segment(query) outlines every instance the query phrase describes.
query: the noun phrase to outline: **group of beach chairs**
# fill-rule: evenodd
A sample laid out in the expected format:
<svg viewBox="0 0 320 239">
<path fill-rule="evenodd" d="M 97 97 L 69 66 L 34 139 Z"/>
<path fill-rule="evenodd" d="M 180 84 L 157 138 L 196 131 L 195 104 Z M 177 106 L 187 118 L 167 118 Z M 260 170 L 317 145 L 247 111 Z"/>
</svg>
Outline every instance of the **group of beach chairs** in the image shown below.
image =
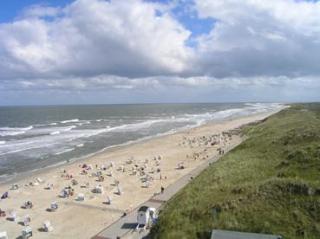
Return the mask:
<svg viewBox="0 0 320 239">
<path fill-rule="evenodd" d="M 24 226 L 25 227 L 22 231 L 21 237 L 19 238 L 26 239 L 32 237 L 33 233 L 32 234 L 32 229 L 30 226 L 31 221 L 31 217 L 29 215 L 25 215 L 22 219 L 18 217 L 17 212 L 13 210 L 8 212 L 8 217 L 6 212 L 0 209 L 0 217 L 6 217 L 7 215 L 7 220 L 14 222 L 16 222 Z M 42 228 L 40 230 L 45 232 L 49 232 L 53 231 L 53 228 L 50 221 L 46 220 L 43 224 Z M 24 202 L 24 203 L 21 207 L 21 208 L 26 209 L 32 209 L 33 207 L 33 203 L 29 200 L 28 200 Z M 57 210 L 59 208 L 57 202 L 52 202 L 50 206 L 47 210 L 53 212 Z M 0 239 L 8 239 L 7 233 L 5 231 L 3 232 L 0 231 Z"/>
<path fill-rule="evenodd" d="M 21 237 L 19 238 L 26 239 L 32 237 L 33 235 L 32 229 L 30 225 L 31 221 L 31 217 L 29 215 L 25 215 L 21 221 L 19 217 L 18 218 L 16 211 L 11 211 L 8 216 L 7 219 L 11 221 L 16 222 L 24 226 L 24 228 L 21 233 Z M 40 231 L 49 232 L 53 231 L 53 228 L 50 221 L 46 220 L 47 221 L 44 221 L 42 226 L 40 229 Z M 4 232 L 0 232 L 0 239 L 8 239 L 7 234 L 5 231 Z M 53 204 L 50 206 L 55 210 L 57 209 L 57 205 Z"/>
</svg>

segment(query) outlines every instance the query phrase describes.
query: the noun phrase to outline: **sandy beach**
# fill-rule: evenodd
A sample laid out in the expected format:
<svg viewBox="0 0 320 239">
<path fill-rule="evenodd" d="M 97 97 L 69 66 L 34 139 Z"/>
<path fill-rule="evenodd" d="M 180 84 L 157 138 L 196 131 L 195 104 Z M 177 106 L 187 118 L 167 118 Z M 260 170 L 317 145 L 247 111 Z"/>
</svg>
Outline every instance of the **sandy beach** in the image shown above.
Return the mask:
<svg viewBox="0 0 320 239">
<path fill-rule="evenodd" d="M 30 220 L 29 224 L 33 232 L 33 238 L 90 238 L 122 216 L 124 212 L 128 212 L 160 191 L 161 186 L 165 188 L 181 177 L 187 174 L 206 160 L 218 154 L 218 150 L 242 140 L 239 136 L 228 132 L 241 126 L 255 121 L 263 119 L 273 113 L 264 113 L 238 118 L 216 123 L 209 123 L 196 128 L 188 129 L 180 132 L 109 150 L 86 159 L 70 164 L 36 173 L 26 178 L 20 179 L 14 183 L 0 185 L 0 194 L 8 192 L 8 198 L 1 200 L 0 207 L 7 215 L 0 218 L 0 231 L 6 231 L 9 238 L 18 238 L 24 228 L 24 221 Z M 53 230 L 48 233 L 43 230 L 44 221 L 49 221 Z M 32 208 L 22 208 L 27 201 L 32 202 Z M 53 211 L 49 210 L 53 201 L 59 207 Z M 16 214 L 16 221 L 9 220 L 11 214 Z M 10 189 L 14 184 L 18 185 L 14 189 Z"/>
</svg>

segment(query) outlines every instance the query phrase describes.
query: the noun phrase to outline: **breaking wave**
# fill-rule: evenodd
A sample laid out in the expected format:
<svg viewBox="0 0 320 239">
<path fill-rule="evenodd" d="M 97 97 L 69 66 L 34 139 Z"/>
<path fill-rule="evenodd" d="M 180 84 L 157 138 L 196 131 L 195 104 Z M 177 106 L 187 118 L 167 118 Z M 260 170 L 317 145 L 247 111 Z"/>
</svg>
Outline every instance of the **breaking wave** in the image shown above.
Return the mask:
<svg viewBox="0 0 320 239">
<path fill-rule="evenodd" d="M 37 119 L 28 127 L 12 128 L 14 127 L 4 127 L 0 128 L 0 160 L 5 160 L 6 163 L 12 160 L 12 164 L 18 159 L 18 163 L 25 164 L 25 160 L 34 159 L 34 163 L 29 168 L 34 168 L 38 167 L 38 163 L 47 160 L 48 164 L 52 165 L 65 158 L 75 157 L 75 158 L 94 153 L 104 148 L 135 141 L 144 138 L 151 138 L 163 134 L 170 134 L 182 129 L 194 127 L 204 124 L 211 121 L 218 121 L 234 117 L 250 115 L 257 113 L 261 113 L 280 108 L 284 106 L 279 104 L 248 103 L 246 104 L 220 107 L 208 107 L 204 105 L 204 109 L 180 110 L 179 112 L 171 111 L 160 111 L 146 112 L 141 115 L 102 115 L 99 113 L 96 119 L 91 116 L 88 120 L 82 116 L 74 114 L 74 119 L 60 121 L 55 119 L 48 123 L 46 119 L 42 122 Z"/>
<path fill-rule="evenodd" d="M 78 122 L 81 120 L 77 119 L 73 119 L 69 120 L 61 121 L 59 122 L 63 124 L 69 123 Z"/>
<path fill-rule="evenodd" d="M 13 136 L 22 134 L 26 134 L 25 133 L 33 128 L 33 126 L 29 126 L 29 127 L 22 128 L 18 128 L 6 127 L 0 128 L 0 136 Z"/>
</svg>

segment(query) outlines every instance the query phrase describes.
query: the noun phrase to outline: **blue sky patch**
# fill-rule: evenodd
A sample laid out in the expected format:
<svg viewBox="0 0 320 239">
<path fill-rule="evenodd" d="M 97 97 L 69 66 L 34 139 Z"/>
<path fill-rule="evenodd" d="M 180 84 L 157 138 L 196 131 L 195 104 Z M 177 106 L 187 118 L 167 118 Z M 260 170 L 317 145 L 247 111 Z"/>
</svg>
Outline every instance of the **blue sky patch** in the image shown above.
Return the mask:
<svg viewBox="0 0 320 239">
<path fill-rule="evenodd" d="M 177 1 L 167 0 L 144 0 L 150 2 L 155 2 L 165 4 L 170 4 L 172 3 L 174 7 L 170 10 L 173 17 L 179 21 L 182 25 L 192 33 L 186 44 L 191 47 L 195 47 L 197 44 L 196 38 L 201 35 L 208 34 L 213 28 L 217 20 L 210 18 L 199 18 L 199 17 L 195 9 L 195 4 L 193 0 L 181 0 Z M 156 15 L 161 17 L 161 12 L 157 10 Z"/>
<path fill-rule="evenodd" d="M 74 1 L 72 0 L 10 0 L 6 1 L 1 1 L 0 16 L 0 23 L 9 22 L 13 21 L 24 9 L 33 5 L 42 5 L 54 7 L 62 7 Z"/>
</svg>

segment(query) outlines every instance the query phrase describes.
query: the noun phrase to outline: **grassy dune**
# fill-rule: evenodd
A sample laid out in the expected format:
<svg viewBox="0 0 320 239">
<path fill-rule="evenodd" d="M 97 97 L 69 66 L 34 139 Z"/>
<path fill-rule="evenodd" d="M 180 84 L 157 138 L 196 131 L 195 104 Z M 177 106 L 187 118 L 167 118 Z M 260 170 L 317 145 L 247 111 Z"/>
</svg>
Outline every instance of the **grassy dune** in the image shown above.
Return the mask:
<svg viewBox="0 0 320 239">
<path fill-rule="evenodd" d="M 244 128 L 243 133 L 248 136 L 248 139 L 216 163 L 212 165 L 169 201 L 160 215 L 159 223 L 153 228 L 151 234 L 151 238 L 209 238 L 211 228 L 244 231 L 279 234 L 286 238 L 297 238 L 320 239 L 320 104 L 305 104 L 303 105 L 294 105 L 290 108 L 284 110 L 262 122 Z"/>
</svg>

